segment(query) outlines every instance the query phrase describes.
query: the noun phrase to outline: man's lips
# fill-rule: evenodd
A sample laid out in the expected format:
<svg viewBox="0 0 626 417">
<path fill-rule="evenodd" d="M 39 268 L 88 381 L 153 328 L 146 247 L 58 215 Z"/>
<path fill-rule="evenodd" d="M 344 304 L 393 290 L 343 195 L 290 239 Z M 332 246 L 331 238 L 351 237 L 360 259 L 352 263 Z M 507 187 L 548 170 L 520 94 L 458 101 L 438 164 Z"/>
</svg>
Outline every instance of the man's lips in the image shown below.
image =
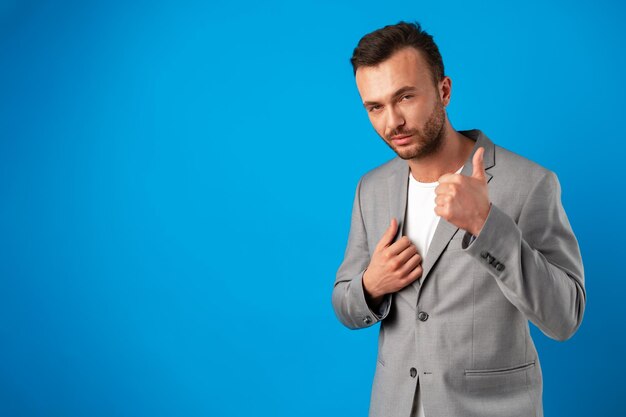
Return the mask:
<svg viewBox="0 0 626 417">
<path fill-rule="evenodd" d="M 395 136 L 391 137 L 392 142 L 397 145 L 403 145 L 409 143 L 412 135 L 398 135 L 400 136 Z"/>
</svg>

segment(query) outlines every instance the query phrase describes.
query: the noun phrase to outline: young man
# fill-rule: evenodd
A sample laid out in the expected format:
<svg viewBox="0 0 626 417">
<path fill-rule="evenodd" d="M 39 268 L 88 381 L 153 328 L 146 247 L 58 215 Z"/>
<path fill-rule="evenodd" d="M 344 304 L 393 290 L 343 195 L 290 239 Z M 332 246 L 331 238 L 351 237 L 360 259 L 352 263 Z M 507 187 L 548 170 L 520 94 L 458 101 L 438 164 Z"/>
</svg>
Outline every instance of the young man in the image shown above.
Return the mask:
<svg viewBox="0 0 626 417">
<path fill-rule="evenodd" d="M 562 341 L 572 336 L 581 324 L 585 304 L 584 273 L 579 247 L 561 203 L 559 180 L 553 172 L 495 144 L 480 130 L 454 131 L 445 111 L 451 97 L 451 79 L 445 75 L 442 59 L 433 39 L 416 24 L 399 23 L 370 33 L 361 39 L 351 59 L 359 92 L 374 129 L 399 156 L 365 174 L 357 184 L 347 248 L 333 288 L 332 305 L 339 320 L 350 329 L 366 328 L 380 322 L 377 365 L 371 393 L 370 417 L 420 416 L 435 417 L 542 416 L 542 376 L 538 356 L 529 331 L 529 320 L 551 338 Z"/>
</svg>

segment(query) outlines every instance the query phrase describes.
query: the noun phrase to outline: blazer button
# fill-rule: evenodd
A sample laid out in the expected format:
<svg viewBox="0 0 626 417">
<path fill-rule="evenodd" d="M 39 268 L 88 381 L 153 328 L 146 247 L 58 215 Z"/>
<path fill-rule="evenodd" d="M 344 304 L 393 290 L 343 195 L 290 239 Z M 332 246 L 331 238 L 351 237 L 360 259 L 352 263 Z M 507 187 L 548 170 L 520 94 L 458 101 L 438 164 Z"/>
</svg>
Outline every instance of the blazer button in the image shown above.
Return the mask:
<svg viewBox="0 0 626 417">
<path fill-rule="evenodd" d="M 415 378 L 417 374 L 417 370 L 413 367 L 410 370 L 410 376 L 413 378 Z"/>
<path fill-rule="evenodd" d="M 499 263 L 496 266 L 496 270 L 499 271 L 501 271 L 505 269 L 505 266 L 503 264 Z"/>
<path fill-rule="evenodd" d="M 367 316 L 363 319 L 363 322 L 366 324 L 370 324 L 372 321 L 371 317 Z"/>
<path fill-rule="evenodd" d="M 424 311 L 420 311 L 418 314 L 418 318 L 419 320 L 424 322 L 428 319 L 429 315 L 425 312 Z"/>
<path fill-rule="evenodd" d="M 486 251 L 482 251 L 480 254 L 481 257 L 486 259 L 489 255 L 490 254 Z"/>
</svg>

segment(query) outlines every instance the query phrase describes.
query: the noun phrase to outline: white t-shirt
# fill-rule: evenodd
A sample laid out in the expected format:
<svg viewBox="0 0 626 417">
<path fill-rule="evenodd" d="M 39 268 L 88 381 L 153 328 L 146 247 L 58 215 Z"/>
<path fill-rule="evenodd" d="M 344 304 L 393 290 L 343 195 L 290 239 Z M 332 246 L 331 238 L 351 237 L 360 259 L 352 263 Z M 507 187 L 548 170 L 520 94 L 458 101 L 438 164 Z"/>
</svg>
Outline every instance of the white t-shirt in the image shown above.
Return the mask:
<svg viewBox="0 0 626 417">
<path fill-rule="evenodd" d="M 418 182 L 409 171 L 409 184 L 407 204 L 405 224 L 405 233 L 416 247 L 423 260 L 426 256 L 431 241 L 433 237 L 440 218 L 433 210 L 436 206 L 435 199 L 436 195 L 435 190 L 439 183 L 437 182 L 428 183 Z M 425 417 L 422 403 L 418 380 L 416 389 L 415 400 L 412 410 L 411 417 Z M 460 173 L 463 167 L 462 165 L 455 173 Z"/>
</svg>

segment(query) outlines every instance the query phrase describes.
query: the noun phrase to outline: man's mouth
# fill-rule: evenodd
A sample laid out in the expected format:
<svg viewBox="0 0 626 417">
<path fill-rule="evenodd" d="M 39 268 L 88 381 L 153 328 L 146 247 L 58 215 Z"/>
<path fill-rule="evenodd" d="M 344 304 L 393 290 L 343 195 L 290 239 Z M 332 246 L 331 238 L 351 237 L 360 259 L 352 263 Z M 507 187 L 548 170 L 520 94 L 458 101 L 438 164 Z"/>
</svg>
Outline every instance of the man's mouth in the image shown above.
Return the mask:
<svg viewBox="0 0 626 417">
<path fill-rule="evenodd" d="M 392 142 L 397 145 L 402 145 L 406 144 L 410 142 L 411 134 L 407 135 L 402 135 L 392 136 L 391 139 Z"/>
</svg>

